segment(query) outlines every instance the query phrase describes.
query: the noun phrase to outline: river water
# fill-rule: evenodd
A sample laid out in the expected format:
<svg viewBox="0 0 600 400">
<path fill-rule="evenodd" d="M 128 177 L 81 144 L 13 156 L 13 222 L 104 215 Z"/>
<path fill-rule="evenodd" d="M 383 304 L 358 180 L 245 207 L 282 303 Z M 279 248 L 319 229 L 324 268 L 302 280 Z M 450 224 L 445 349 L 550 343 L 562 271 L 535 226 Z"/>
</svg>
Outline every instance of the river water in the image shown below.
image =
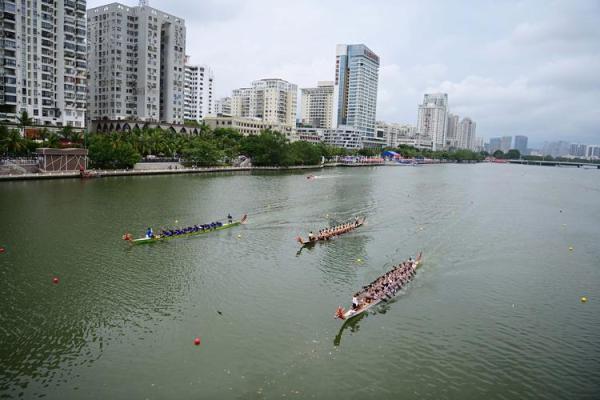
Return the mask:
<svg viewBox="0 0 600 400">
<path fill-rule="evenodd" d="M 309 182 L 303 173 L 229 174 L 107 178 L 103 179 L 14 182 L 0 184 L 0 269 L 0 398 L 99 399 L 325 398 L 432 399 L 583 399 L 600 397 L 600 170 L 481 164 L 408 167 L 335 168 L 317 171 L 318 178 Z M 391 302 L 345 325 L 332 317 L 338 305 L 348 306 L 353 292 L 419 250 L 426 260 L 414 280 Z M 141 237 L 146 227 L 191 225 L 227 216 L 249 213 L 249 224 L 213 234 L 132 248 L 120 239 L 125 231 Z M 297 254 L 296 236 L 357 215 L 367 215 L 367 225 L 345 236 Z M 201 338 L 201 346 L 194 346 L 194 337 Z"/>
</svg>

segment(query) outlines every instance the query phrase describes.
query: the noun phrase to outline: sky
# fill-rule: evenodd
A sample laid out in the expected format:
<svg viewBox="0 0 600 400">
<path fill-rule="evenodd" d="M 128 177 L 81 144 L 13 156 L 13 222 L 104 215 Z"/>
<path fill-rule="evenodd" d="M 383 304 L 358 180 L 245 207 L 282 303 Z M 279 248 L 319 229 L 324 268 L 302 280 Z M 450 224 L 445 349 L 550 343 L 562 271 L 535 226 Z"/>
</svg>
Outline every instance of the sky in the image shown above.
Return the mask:
<svg viewBox="0 0 600 400">
<path fill-rule="evenodd" d="M 600 0 L 487 1 L 305 0 L 149 0 L 150 6 L 185 19 L 187 32 L 186 51 L 194 64 L 206 64 L 214 70 L 216 98 L 230 95 L 232 89 L 249 86 L 254 79 L 281 78 L 303 87 L 315 87 L 318 81 L 333 80 L 335 68 L 335 46 L 340 43 L 363 43 L 381 57 L 376 119 L 388 122 L 416 124 L 418 105 L 426 92 L 448 92 L 450 112 L 473 119 L 477 124 L 477 135 L 486 138 L 504 135 L 527 135 L 531 146 L 539 146 L 545 141 L 562 140 L 600 145 Z M 104 5 L 106 1 L 88 0 L 88 8 Z M 125 5 L 136 6 L 138 1 L 122 1 Z"/>
</svg>

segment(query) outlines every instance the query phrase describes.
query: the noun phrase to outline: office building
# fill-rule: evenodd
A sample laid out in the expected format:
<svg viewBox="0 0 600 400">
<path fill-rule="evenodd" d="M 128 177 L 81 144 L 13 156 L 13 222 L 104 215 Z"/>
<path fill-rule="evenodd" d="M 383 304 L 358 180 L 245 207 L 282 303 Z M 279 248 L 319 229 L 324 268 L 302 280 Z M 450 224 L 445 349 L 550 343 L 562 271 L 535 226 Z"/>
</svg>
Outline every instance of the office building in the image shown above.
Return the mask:
<svg viewBox="0 0 600 400">
<path fill-rule="evenodd" d="M 305 88 L 301 89 L 301 124 L 316 128 L 332 129 L 332 114 L 334 85 L 332 81 L 319 81 L 316 88 Z"/>
<path fill-rule="evenodd" d="M 556 142 L 545 142 L 540 152 L 545 156 L 560 157 L 568 156 L 570 148 L 570 143 L 563 141 L 558 141 Z"/>
<path fill-rule="evenodd" d="M 386 143 L 386 146 L 396 148 L 402 144 L 416 145 L 416 127 L 408 124 L 389 123 L 378 121 L 377 126 L 378 137 L 383 137 Z"/>
<path fill-rule="evenodd" d="M 427 139 L 431 139 L 433 143 L 433 150 L 439 150 L 444 148 L 446 144 L 446 132 L 448 121 L 448 95 L 445 93 L 424 94 L 423 103 L 418 108 L 417 134 L 421 137 Z"/>
<path fill-rule="evenodd" d="M 517 135 L 515 138 L 514 145 L 514 149 L 518 150 L 522 156 L 527 154 L 528 142 L 528 138 L 527 136 Z"/>
<path fill-rule="evenodd" d="M 107 119 L 112 120 L 126 119 L 148 121 L 157 121 L 180 124 L 184 122 L 184 96 L 186 31 L 183 19 L 150 7 L 143 1 L 139 6 L 131 7 L 116 3 L 90 9 L 87 14 L 88 28 L 88 64 L 89 74 L 88 107 L 88 119 L 93 120 Z"/>
<path fill-rule="evenodd" d="M 499 136 L 495 138 L 490 138 L 488 149 L 488 153 L 491 155 L 498 150 L 501 150 L 502 144 L 502 140 Z"/>
<path fill-rule="evenodd" d="M 375 134 L 376 122 L 376 114 L 378 83 L 378 76 L 380 60 L 378 56 L 363 44 L 357 44 L 351 45 L 341 44 L 336 46 L 336 65 L 334 85 L 332 121 L 332 128 L 339 127 L 339 131 L 334 137 L 345 138 L 352 132 L 360 137 L 361 146 L 367 147 L 374 146 L 381 146 L 381 141 L 377 139 Z M 356 143 L 356 137 L 351 140 L 339 139 L 345 143 Z"/>
<path fill-rule="evenodd" d="M 212 71 L 207 65 L 191 65 L 186 62 L 185 68 L 184 105 L 184 120 L 200 122 L 206 116 L 210 114 L 214 114 L 214 103 L 213 99 L 214 85 L 214 76 Z"/>
<path fill-rule="evenodd" d="M 251 88 L 241 88 L 233 91 L 231 99 L 231 114 L 235 116 L 249 118 L 258 118 L 267 122 L 295 126 L 297 106 L 297 85 L 293 84 L 281 79 L 262 79 L 252 82 Z"/>
<path fill-rule="evenodd" d="M 509 151 L 512 147 L 512 136 L 502 136 L 501 139 L 500 150 L 501 150 L 505 153 Z"/>
<path fill-rule="evenodd" d="M 25 111 L 36 125 L 84 127 L 86 103 L 86 23 L 85 16 L 86 0 L 62 1 L 44 1 L 6 0 L 1 2 L 2 10 L 0 21 L 2 37 L 0 41 L 0 118 L 15 121 L 18 115 Z"/>
</svg>

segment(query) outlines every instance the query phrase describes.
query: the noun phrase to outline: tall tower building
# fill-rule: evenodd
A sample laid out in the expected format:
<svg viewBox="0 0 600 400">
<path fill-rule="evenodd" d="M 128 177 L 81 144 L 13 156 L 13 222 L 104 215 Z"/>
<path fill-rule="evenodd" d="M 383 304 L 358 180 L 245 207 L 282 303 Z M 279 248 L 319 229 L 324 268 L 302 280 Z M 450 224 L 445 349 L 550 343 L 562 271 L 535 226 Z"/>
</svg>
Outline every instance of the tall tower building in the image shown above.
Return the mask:
<svg viewBox="0 0 600 400">
<path fill-rule="evenodd" d="M 423 102 L 418 109 L 417 132 L 419 136 L 431 139 L 433 143 L 432 150 L 438 150 L 444 148 L 446 141 L 446 134 L 448 119 L 448 95 L 445 93 L 436 93 L 432 94 L 425 94 Z"/>
<path fill-rule="evenodd" d="M 184 20 L 148 6 L 143 0 L 137 8 L 114 3 L 90 9 L 87 14 L 88 26 L 88 64 L 89 74 L 88 107 L 88 120 L 110 119 L 132 119 L 146 121 L 158 121 L 170 123 L 184 123 L 185 42 L 186 32 Z"/>
<path fill-rule="evenodd" d="M 86 0 L 63 1 L 27 0 L 5 0 L 1 2 L 2 10 L 0 17 L 0 31 L 3 37 L 0 41 L 0 119 L 15 119 L 21 112 L 26 111 L 35 124 L 46 125 L 84 127 L 85 121 L 86 93 L 86 23 L 85 18 Z"/>
<path fill-rule="evenodd" d="M 473 150 L 475 147 L 476 125 L 470 118 L 466 117 L 461 120 L 459 126 L 458 147 L 464 149 L 469 149 Z"/>
<path fill-rule="evenodd" d="M 193 65 L 185 64 L 185 97 L 184 120 L 191 120 L 199 122 L 207 115 L 215 113 L 214 108 L 213 92 L 214 88 L 214 77 L 213 72 L 208 66 L 202 65 Z"/>
<path fill-rule="evenodd" d="M 448 113 L 447 131 L 446 138 L 446 145 L 450 147 L 459 148 L 459 137 L 458 139 L 459 131 L 459 116 L 454 114 Z"/>
<path fill-rule="evenodd" d="M 310 125 L 315 128 L 319 128 L 332 129 L 332 114 L 334 85 L 332 81 L 320 81 L 316 88 L 305 88 L 301 89 L 301 121 L 303 124 Z"/>
<path fill-rule="evenodd" d="M 348 45 L 342 44 L 336 47 L 336 69 L 334 87 L 332 125 L 336 127 L 345 126 L 360 134 L 364 145 L 375 138 L 377 94 L 378 88 L 378 74 L 380 62 L 379 56 L 363 44 Z"/>
<path fill-rule="evenodd" d="M 519 151 L 521 155 L 527 155 L 528 138 L 527 136 L 517 135 L 515 138 L 514 144 L 514 148 Z"/>
<path fill-rule="evenodd" d="M 233 90 L 231 100 L 231 114 L 235 116 L 251 118 L 258 118 L 266 122 L 278 123 L 290 126 L 295 126 L 297 106 L 297 85 L 293 84 L 281 79 L 262 79 L 252 82 L 252 88 L 242 88 Z"/>
</svg>

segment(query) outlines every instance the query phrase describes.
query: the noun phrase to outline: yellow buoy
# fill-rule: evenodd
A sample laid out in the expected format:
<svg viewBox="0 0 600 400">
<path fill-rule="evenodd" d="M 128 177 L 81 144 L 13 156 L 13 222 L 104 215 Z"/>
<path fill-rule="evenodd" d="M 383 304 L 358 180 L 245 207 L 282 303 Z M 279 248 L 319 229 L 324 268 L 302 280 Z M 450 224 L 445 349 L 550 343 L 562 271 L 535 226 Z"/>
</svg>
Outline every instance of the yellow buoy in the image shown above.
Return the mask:
<svg viewBox="0 0 600 400">
<path fill-rule="evenodd" d="M 362 261 L 362 259 L 358 258 L 356 261 L 359 263 L 363 262 Z"/>
<path fill-rule="evenodd" d="M 238 233 L 237 238 L 241 238 L 242 237 L 240 233 L 239 235 Z"/>
<path fill-rule="evenodd" d="M 588 297 L 582 296 L 580 300 L 581 300 L 582 303 L 586 303 L 588 299 L 586 298 Z"/>
<path fill-rule="evenodd" d="M 573 247 L 571 245 L 569 248 L 569 251 L 573 251 Z"/>
<path fill-rule="evenodd" d="M 175 220 L 175 223 L 178 223 L 178 220 Z"/>
</svg>

